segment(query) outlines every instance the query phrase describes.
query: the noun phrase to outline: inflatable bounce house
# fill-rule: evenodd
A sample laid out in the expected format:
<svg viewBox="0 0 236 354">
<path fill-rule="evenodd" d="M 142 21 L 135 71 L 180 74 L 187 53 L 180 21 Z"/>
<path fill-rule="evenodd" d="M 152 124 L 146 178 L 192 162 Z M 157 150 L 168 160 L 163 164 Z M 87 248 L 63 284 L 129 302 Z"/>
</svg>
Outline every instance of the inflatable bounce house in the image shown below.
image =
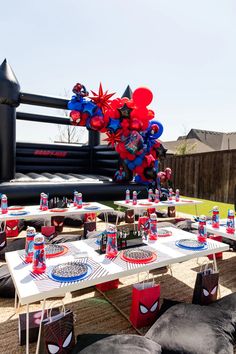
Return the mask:
<svg viewBox="0 0 236 354">
<path fill-rule="evenodd" d="M 0 193 L 7 194 L 12 203 L 22 203 L 29 204 L 38 202 L 41 191 L 57 197 L 72 195 L 75 189 L 83 193 L 85 198 L 90 201 L 99 200 L 123 199 L 127 188 L 141 192 L 146 198 L 146 191 L 148 187 L 157 188 L 160 174 L 158 163 L 160 157 L 165 155 L 166 151 L 158 140 L 163 131 L 163 126 L 159 121 L 155 120 L 154 113 L 149 107 L 153 97 L 152 93 L 148 88 L 140 87 L 132 92 L 128 85 L 122 97 L 114 98 L 114 94 L 103 90 L 101 83 L 98 91 L 90 93 L 82 83 L 75 84 L 71 100 L 21 92 L 19 83 L 9 64 L 4 60 L 0 67 Z M 45 144 L 23 143 L 16 142 L 16 120 L 83 126 L 87 128 L 89 132 L 88 144 L 81 146 L 73 146 L 57 144 Z M 70 117 L 51 116 L 20 112 L 15 109 L 22 104 L 70 110 Z M 104 132 L 106 145 L 100 145 L 100 134 Z"/>
</svg>

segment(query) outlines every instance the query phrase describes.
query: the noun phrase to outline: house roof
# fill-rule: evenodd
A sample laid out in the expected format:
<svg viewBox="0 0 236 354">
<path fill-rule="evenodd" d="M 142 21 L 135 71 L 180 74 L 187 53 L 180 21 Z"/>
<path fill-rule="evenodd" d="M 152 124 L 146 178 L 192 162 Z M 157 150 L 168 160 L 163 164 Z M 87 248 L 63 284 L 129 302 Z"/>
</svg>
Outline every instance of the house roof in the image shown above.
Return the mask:
<svg viewBox="0 0 236 354">
<path fill-rule="evenodd" d="M 168 149 L 167 154 L 175 154 L 179 152 L 179 154 L 181 154 L 181 150 L 185 148 L 185 144 L 187 144 L 186 147 L 186 152 L 183 153 L 186 154 L 191 154 L 214 151 L 215 150 L 211 147 L 203 143 L 199 140 L 195 138 L 191 138 L 186 140 L 180 139 L 182 140 L 172 141 L 162 142 L 163 146 L 167 149 Z"/>
</svg>

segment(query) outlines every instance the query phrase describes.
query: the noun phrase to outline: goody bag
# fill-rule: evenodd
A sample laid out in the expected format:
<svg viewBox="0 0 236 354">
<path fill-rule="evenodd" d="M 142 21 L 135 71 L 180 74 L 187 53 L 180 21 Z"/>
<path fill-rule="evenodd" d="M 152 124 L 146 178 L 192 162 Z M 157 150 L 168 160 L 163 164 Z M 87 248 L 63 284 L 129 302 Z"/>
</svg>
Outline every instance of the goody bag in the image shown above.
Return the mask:
<svg viewBox="0 0 236 354">
<path fill-rule="evenodd" d="M 139 328 L 152 325 L 155 321 L 159 310 L 160 294 L 160 284 L 154 284 L 154 277 L 152 280 L 144 281 L 133 285 L 132 294 L 132 301 L 130 313 L 130 320 L 134 327 Z"/>
<path fill-rule="evenodd" d="M 204 270 L 201 269 L 197 274 L 195 284 L 193 295 L 192 303 L 195 304 L 203 305 L 207 305 L 215 301 L 216 301 L 217 297 L 219 282 L 219 272 L 214 269 L 214 265 L 213 268 L 210 268 L 207 263 Z"/>
<path fill-rule="evenodd" d="M 6 233 L 2 228 L 1 230 L 1 225 L 0 228 L 0 251 L 4 249 L 7 245 L 7 242 Z"/>
<path fill-rule="evenodd" d="M 43 320 L 41 326 L 40 341 L 39 350 L 39 354 L 65 353 L 71 353 L 72 350 L 75 344 L 74 327 L 74 318 L 72 310 L 66 310 L 63 304 L 63 311 L 56 315 L 52 316 L 52 309 L 49 310 L 48 317 Z"/>
</svg>

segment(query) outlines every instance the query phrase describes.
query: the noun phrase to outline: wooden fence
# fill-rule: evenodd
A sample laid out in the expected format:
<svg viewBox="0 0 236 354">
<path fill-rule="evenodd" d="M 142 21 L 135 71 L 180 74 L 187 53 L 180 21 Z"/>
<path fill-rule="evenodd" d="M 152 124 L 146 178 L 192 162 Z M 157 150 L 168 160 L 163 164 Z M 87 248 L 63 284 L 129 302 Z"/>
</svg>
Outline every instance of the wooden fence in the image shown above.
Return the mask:
<svg viewBox="0 0 236 354">
<path fill-rule="evenodd" d="M 178 156 L 170 155 L 161 161 L 161 170 L 164 170 L 167 166 L 171 168 L 173 172 L 173 182 L 174 188 L 179 188 L 182 195 L 216 201 L 230 203 L 235 203 L 236 170 L 236 149 L 234 150 L 229 150 L 213 152 L 195 154 Z"/>
</svg>

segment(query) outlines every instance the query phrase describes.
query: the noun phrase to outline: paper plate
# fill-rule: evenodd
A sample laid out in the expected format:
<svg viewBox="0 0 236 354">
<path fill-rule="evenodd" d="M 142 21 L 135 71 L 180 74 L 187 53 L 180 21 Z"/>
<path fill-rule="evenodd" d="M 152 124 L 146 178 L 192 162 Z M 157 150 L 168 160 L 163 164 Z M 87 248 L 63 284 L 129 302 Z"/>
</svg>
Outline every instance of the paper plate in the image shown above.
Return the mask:
<svg viewBox="0 0 236 354">
<path fill-rule="evenodd" d="M 203 243 L 200 243 L 199 241 L 191 239 L 182 239 L 178 241 L 176 241 L 176 246 L 177 246 L 184 249 L 191 250 L 195 250 L 195 251 L 199 250 L 203 250 L 208 248 L 207 244 Z"/>
<path fill-rule="evenodd" d="M 157 232 L 158 232 L 158 237 L 165 237 L 172 236 L 172 232 L 166 229 L 159 228 Z"/>
<path fill-rule="evenodd" d="M 25 215 L 29 214 L 29 212 L 25 210 L 16 210 L 14 211 L 10 212 L 12 211 L 10 211 L 9 215 L 14 216 L 18 216 Z"/>
<path fill-rule="evenodd" d="M 82 280 L 88 277 L 92 272 L 92 268 L 89 264 L 80 262 L 78 261 L 72 261 L 74 262 L 69 262 L 62 264 L 57 265 L 52 268 L 48 273 L 48 275 L 52 280 L 60 282 L 72 282 Z"/>
<path fill-rule="evenodd" d="M 147 202 L 145 203 L 138 203 L 139 205 L 144 206 L 151 206 L 154 204 L 151 202 Z"/>
<path fill-rule="evenodd" d="M 62 212 L 65 212 L 69 209 L 65 208 L 53 208 L 48 210 L 51 212 L 60 212 L 58 213 Z"/>
<path fill-rule="evenodd" d="M 122 251 L 120 255 L 120 258 L 127 262 L 134 263 L 144 264 L 152 262 L 155 260 L 156 260 L 157 256 L 154 252 L 148 250 L 138 249 L 140 248 L 137 248 L 133 249 L 127 249 Z"/>
<path fill-rule="evenodd" d="M 62 245 L 52 244 L 50 244 L 45 247 L 46 258 L 51 258 L 61 256 L 68 252 L 68 248 L 66 246 Z"/>
<path fill-rule="evenodd" d="M 91 206 L 89 207 L 85 207 L 82 209 L 90 211 L 102 209 L 98 206 Z"/>
<path fill-rule="evenodd" d="M 8 210 L 12 211 L 16 211 L 25 209 L 25 207 L 21 206 L 12 206 L 8 207 Z"/>
</svg>

